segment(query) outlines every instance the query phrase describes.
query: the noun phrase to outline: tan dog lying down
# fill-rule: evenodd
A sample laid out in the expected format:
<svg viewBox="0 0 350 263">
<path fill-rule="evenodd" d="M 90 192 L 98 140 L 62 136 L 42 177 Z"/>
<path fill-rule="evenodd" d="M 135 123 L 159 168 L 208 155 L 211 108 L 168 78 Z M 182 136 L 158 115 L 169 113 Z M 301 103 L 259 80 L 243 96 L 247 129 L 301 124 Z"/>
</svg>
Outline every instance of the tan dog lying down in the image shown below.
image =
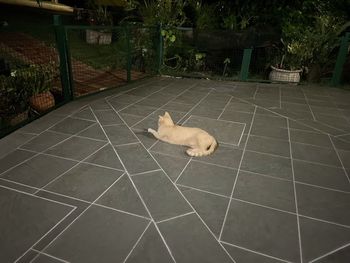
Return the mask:
<svg viewBox="0 0 350 263">
<path fill-rule="evenodd" d="M 173 144 L 182 145 L 190 147 L 186 152 L 189 156 L 205 156 L 210 154 L 214 152 L 218 145 L 216 139 L 205 131 L 201 129 L 197 128 L 184 127 L 176 125 L 171 118 L 168 112 L 165 112 L 164 116 L 159 116 L 158 127 L 158 132 L 150 128 L 147 130 L 151 133 L 159 140 Z"/>
</svg>

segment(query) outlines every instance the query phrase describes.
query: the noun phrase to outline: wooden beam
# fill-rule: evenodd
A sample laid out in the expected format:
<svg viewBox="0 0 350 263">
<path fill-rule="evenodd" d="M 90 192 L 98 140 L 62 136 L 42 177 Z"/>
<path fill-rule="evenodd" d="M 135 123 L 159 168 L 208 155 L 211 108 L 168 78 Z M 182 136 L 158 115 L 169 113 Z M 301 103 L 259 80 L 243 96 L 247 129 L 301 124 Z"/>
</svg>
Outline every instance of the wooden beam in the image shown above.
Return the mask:
<svg viewBox="0 0 350 263">
<path fill-rule="evenodd" d="M 38 4 L 36 0 L 0 0 L 0 3 L 12 5 L 23 6 L 36 8 L 40 8 L 53 11 L 64 12 L 72 13 L 74 10 L 74 8 L 69 6 L 52 2 L 42 1 L 40 5 L 40 7 Z"/>
</svg>

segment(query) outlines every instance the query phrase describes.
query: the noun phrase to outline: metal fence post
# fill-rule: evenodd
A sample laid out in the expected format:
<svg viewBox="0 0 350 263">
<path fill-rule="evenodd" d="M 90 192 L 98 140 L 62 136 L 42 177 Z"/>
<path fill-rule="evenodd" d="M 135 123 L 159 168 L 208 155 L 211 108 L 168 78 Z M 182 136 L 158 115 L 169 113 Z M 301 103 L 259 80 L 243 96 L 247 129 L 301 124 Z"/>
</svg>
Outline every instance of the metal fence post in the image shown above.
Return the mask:
<svg viewBox="0 0 350 263">
<path fill-rule="evenodd" d="M 162 27 L 162 23 L 158 24 L 158 53 L 158 57 L 157 70 L 158 74 L 160 74 L 161 68 L 163 61 L 163 44 Z"/>
<path fill-rule="evenodd" d="M 127 43 L 127 75 L 127 82 L 130 82 L 131 80 L 131 48 L 130 34 L 130 30 L 127 24 L 125 27 L 125 31 Z"/>
<path fill-rule="evenodd" d="M 336 86 L 340 84 L 343 70 L 344 63 L 345 63 L 348 51 L 349 44 L 350 38 L 350 33 L 346 33 L 341 39 L 341 43 L 337 57 L 337 58 L 333 72 L 331 83 L 332 86 Z"/>
<path fill-rule="evenodd" d="M 248 79 L 249 71 L 250 62 L 251 60 L 252 48 L 247 48 L 249 49 L 244 49 L 243 57 L 242 60 L 241 69 L 239 77 L 239 80 L 244 81 L 246 81 Z"/>
<path fill-rule="evenodd" d="M 71 77 L 71 73 L 69 63 L 68 53 L 67 46 L 67 38 L 64 26 L 62 24 L 61 16 L 59 15 L 54 15 L 53 18 L 54 26 L 55 28 L 56 42 L 59 55 L 60 63 L 60 73 L 62 85 L 62 87 L 64 99 L 66 101 L 72 100 L 73 96 L 72 94 Z"/>
</svg>

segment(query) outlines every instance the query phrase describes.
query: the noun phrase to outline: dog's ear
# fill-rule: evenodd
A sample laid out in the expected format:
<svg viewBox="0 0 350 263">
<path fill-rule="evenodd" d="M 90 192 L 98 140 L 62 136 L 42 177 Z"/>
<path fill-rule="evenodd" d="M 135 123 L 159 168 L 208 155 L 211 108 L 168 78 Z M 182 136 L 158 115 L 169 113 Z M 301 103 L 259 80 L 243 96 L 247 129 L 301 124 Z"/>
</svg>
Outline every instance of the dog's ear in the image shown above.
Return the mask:
<svg viewBox="0 0 350 263">
<path fill-rule="evenodd" d="M 170 118 L 170 114 L 166 111 L 164 115 L 164 117 L 166 117 Z"/>
</svg>

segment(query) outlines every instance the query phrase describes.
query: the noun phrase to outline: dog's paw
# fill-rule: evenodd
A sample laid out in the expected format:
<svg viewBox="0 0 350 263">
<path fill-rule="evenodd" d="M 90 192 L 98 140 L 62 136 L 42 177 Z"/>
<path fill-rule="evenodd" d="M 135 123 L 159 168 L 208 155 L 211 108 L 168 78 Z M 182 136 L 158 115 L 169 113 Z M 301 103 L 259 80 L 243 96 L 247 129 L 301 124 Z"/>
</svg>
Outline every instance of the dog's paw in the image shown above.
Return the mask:
<svg viewBox="0 0 350 263">
<path fill-rule="evenodd" d="M 149 128 L 146 130 L 150 133 L 152 133 L 154 130 L 150 128 Z"/>
</svg>

